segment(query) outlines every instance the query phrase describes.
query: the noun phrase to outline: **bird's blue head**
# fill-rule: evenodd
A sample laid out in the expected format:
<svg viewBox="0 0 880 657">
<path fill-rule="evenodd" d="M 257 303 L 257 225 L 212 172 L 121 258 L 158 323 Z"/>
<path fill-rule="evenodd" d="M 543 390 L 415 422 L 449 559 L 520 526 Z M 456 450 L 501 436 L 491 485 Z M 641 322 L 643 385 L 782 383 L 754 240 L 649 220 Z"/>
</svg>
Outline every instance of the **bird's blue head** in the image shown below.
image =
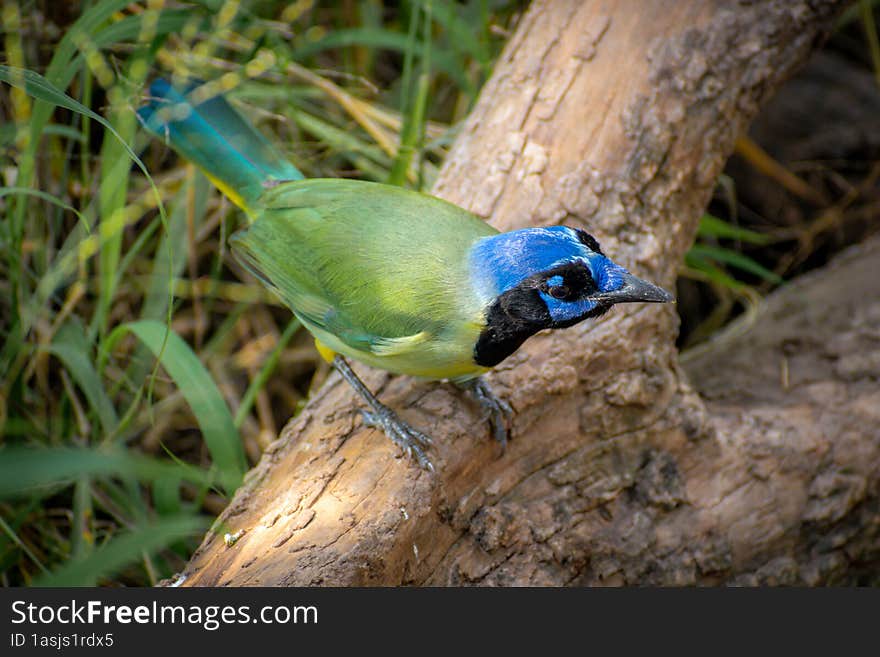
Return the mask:
<svg viewBox="0 0 880 657">
<path fill-rule="evenodd" d="M 486 326 L 475 348 L 475 361 L 490 368 L 515 351 L 528 337 L 545 328 L 565 328 L 588 318 L 601 315 L 618 302 L 668 302 L 674 298 L 663 289 L 637 278 L 605 256 L 596 240 L 585 231 L 562 226 L 518 230 L 483 238 L 476 243 L 471 252 L 470 261 L 473 280 L 486 305 Z"/>
</svg>

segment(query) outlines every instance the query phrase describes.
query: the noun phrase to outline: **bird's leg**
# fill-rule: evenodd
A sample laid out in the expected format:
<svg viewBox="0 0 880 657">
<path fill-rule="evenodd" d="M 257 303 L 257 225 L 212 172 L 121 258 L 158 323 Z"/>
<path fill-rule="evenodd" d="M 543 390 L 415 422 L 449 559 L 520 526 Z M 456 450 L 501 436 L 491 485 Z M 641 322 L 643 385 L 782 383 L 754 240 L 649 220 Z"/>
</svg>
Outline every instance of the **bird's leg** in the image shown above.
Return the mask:
<svg viewBox="0 0 880 657">
<path fill-rule="evenodd" d="M 505 448 L 508 440 L 507 418 L 513 413 L 511 406 L 505 401 L 496 396 L 487 382 L 481 377 L 477 377 L 457 384 L 469 392 L 482 408 L 490 413 L 490 419 L 495 439 Z"/>
<path fill-rule="evenodd" d="M 408 455 L 415 457 L 421 467 L 433 472 L 434 467 L 424 452 L 432 442 L 428 436 L 412 427 L 399 418 L 397 414 L 378 400 L 354 372 L 342 356 L 336 355 L 333 360 L 333 365 L 366 403 L 370 406 L 372 410 L 361 409 L 365 425 L 383 430 L 386 435 Z"/>
</svg>

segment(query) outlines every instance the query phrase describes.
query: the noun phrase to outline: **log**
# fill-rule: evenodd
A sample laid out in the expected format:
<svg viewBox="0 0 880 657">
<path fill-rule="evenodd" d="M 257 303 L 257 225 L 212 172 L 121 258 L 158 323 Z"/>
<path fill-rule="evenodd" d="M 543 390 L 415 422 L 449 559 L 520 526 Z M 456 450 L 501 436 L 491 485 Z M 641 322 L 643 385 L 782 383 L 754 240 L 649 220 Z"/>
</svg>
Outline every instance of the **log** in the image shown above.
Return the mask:
<svg viewBox="0 0 880 657">
<path fill-rule="evenodd" d="M 436 585 L 693 584 L 773 582 L 823 583 L 861 581 L 877 570 L 880 399 L 870 385 L 877 377 L 877 303 L 864 305 L 877 286 L 855 255 L 830 273 L 777 293 L 751 325 L 680 362 L 674 343 L 678 323 L 674 308 L 649 305 L 618 307 L 601 320 L 535 336 L 491 374 L 490 383 L 515 408 L 511 443 L 503 454 L 476 406 L 450 384 L 425 382 L 355 367 L 381 399 L 435 438 L 433 474 L 419 469 L 378 432 L 362 426 L 357 399 L 335 374 L 262 457 L 183 572 L 185 585 Z M 445 164 L 434 192 L 479 214 L 500 229 L 563 223 L 593 232 L 610 255 L 637 274 L 670 287 L 733 142 L 775 88 L 801 64 L 845 3 L 832 0 L 767 0 L 760 2 L 546 0 L 534 2 L 519 24 Z M 223 532 L 241 533 L 234 545 L 224 543 Z M 866 359 L 856 349 L 872 347 Z"/>
</svg>

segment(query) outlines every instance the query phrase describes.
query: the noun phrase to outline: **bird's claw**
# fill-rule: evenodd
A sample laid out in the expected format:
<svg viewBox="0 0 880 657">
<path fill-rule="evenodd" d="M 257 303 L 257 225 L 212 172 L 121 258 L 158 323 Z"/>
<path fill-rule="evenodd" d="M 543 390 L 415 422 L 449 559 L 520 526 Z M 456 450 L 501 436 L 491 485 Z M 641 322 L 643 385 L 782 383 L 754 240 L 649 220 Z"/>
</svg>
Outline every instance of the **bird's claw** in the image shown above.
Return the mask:
<svg viewBox="0 0 880 657">
<path fill-rule="evenodd" d="M 426 470 L 434 473 L 434 467 L 424 451 L 433 443 L 430 437 L 412 427 L 401 419 L 390 409 L 385 408 L 380 411 L 361 409 L 364 425 L 380 429 L 408 456 L 416 459 L 420 466 Z"/>
<path fill-rule="evenodd" d="M 493 433 L 495 440 L 501 444 L 502 449 L 506 448 L 509 434 L 507 427 L 507 419 L 512 416 L 513 410 L 509 403 L 495 395 L 488 384 L 482 379 L 476 379 L 470 385 L 470 389 L 475 399 L 482 408 L 489 412 Z"/>
</svg>

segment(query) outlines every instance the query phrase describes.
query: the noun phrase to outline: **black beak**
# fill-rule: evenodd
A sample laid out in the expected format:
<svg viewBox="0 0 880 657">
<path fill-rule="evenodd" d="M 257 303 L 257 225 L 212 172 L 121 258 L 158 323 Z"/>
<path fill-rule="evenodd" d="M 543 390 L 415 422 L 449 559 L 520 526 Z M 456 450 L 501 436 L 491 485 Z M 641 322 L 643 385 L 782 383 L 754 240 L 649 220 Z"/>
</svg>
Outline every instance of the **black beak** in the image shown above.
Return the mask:
<svg viewBox="0 0 880 657">
<path fill-rule="evenodd" d="M 628 302 L 644 302 L 663 303 L 673 301 L 674 297 L 663 289 L 628 273 L 622 275 L 623 285 L 614 291 L 601 293 L 587 297 L 591 300 L 612 304 Z"/>
</svg>

